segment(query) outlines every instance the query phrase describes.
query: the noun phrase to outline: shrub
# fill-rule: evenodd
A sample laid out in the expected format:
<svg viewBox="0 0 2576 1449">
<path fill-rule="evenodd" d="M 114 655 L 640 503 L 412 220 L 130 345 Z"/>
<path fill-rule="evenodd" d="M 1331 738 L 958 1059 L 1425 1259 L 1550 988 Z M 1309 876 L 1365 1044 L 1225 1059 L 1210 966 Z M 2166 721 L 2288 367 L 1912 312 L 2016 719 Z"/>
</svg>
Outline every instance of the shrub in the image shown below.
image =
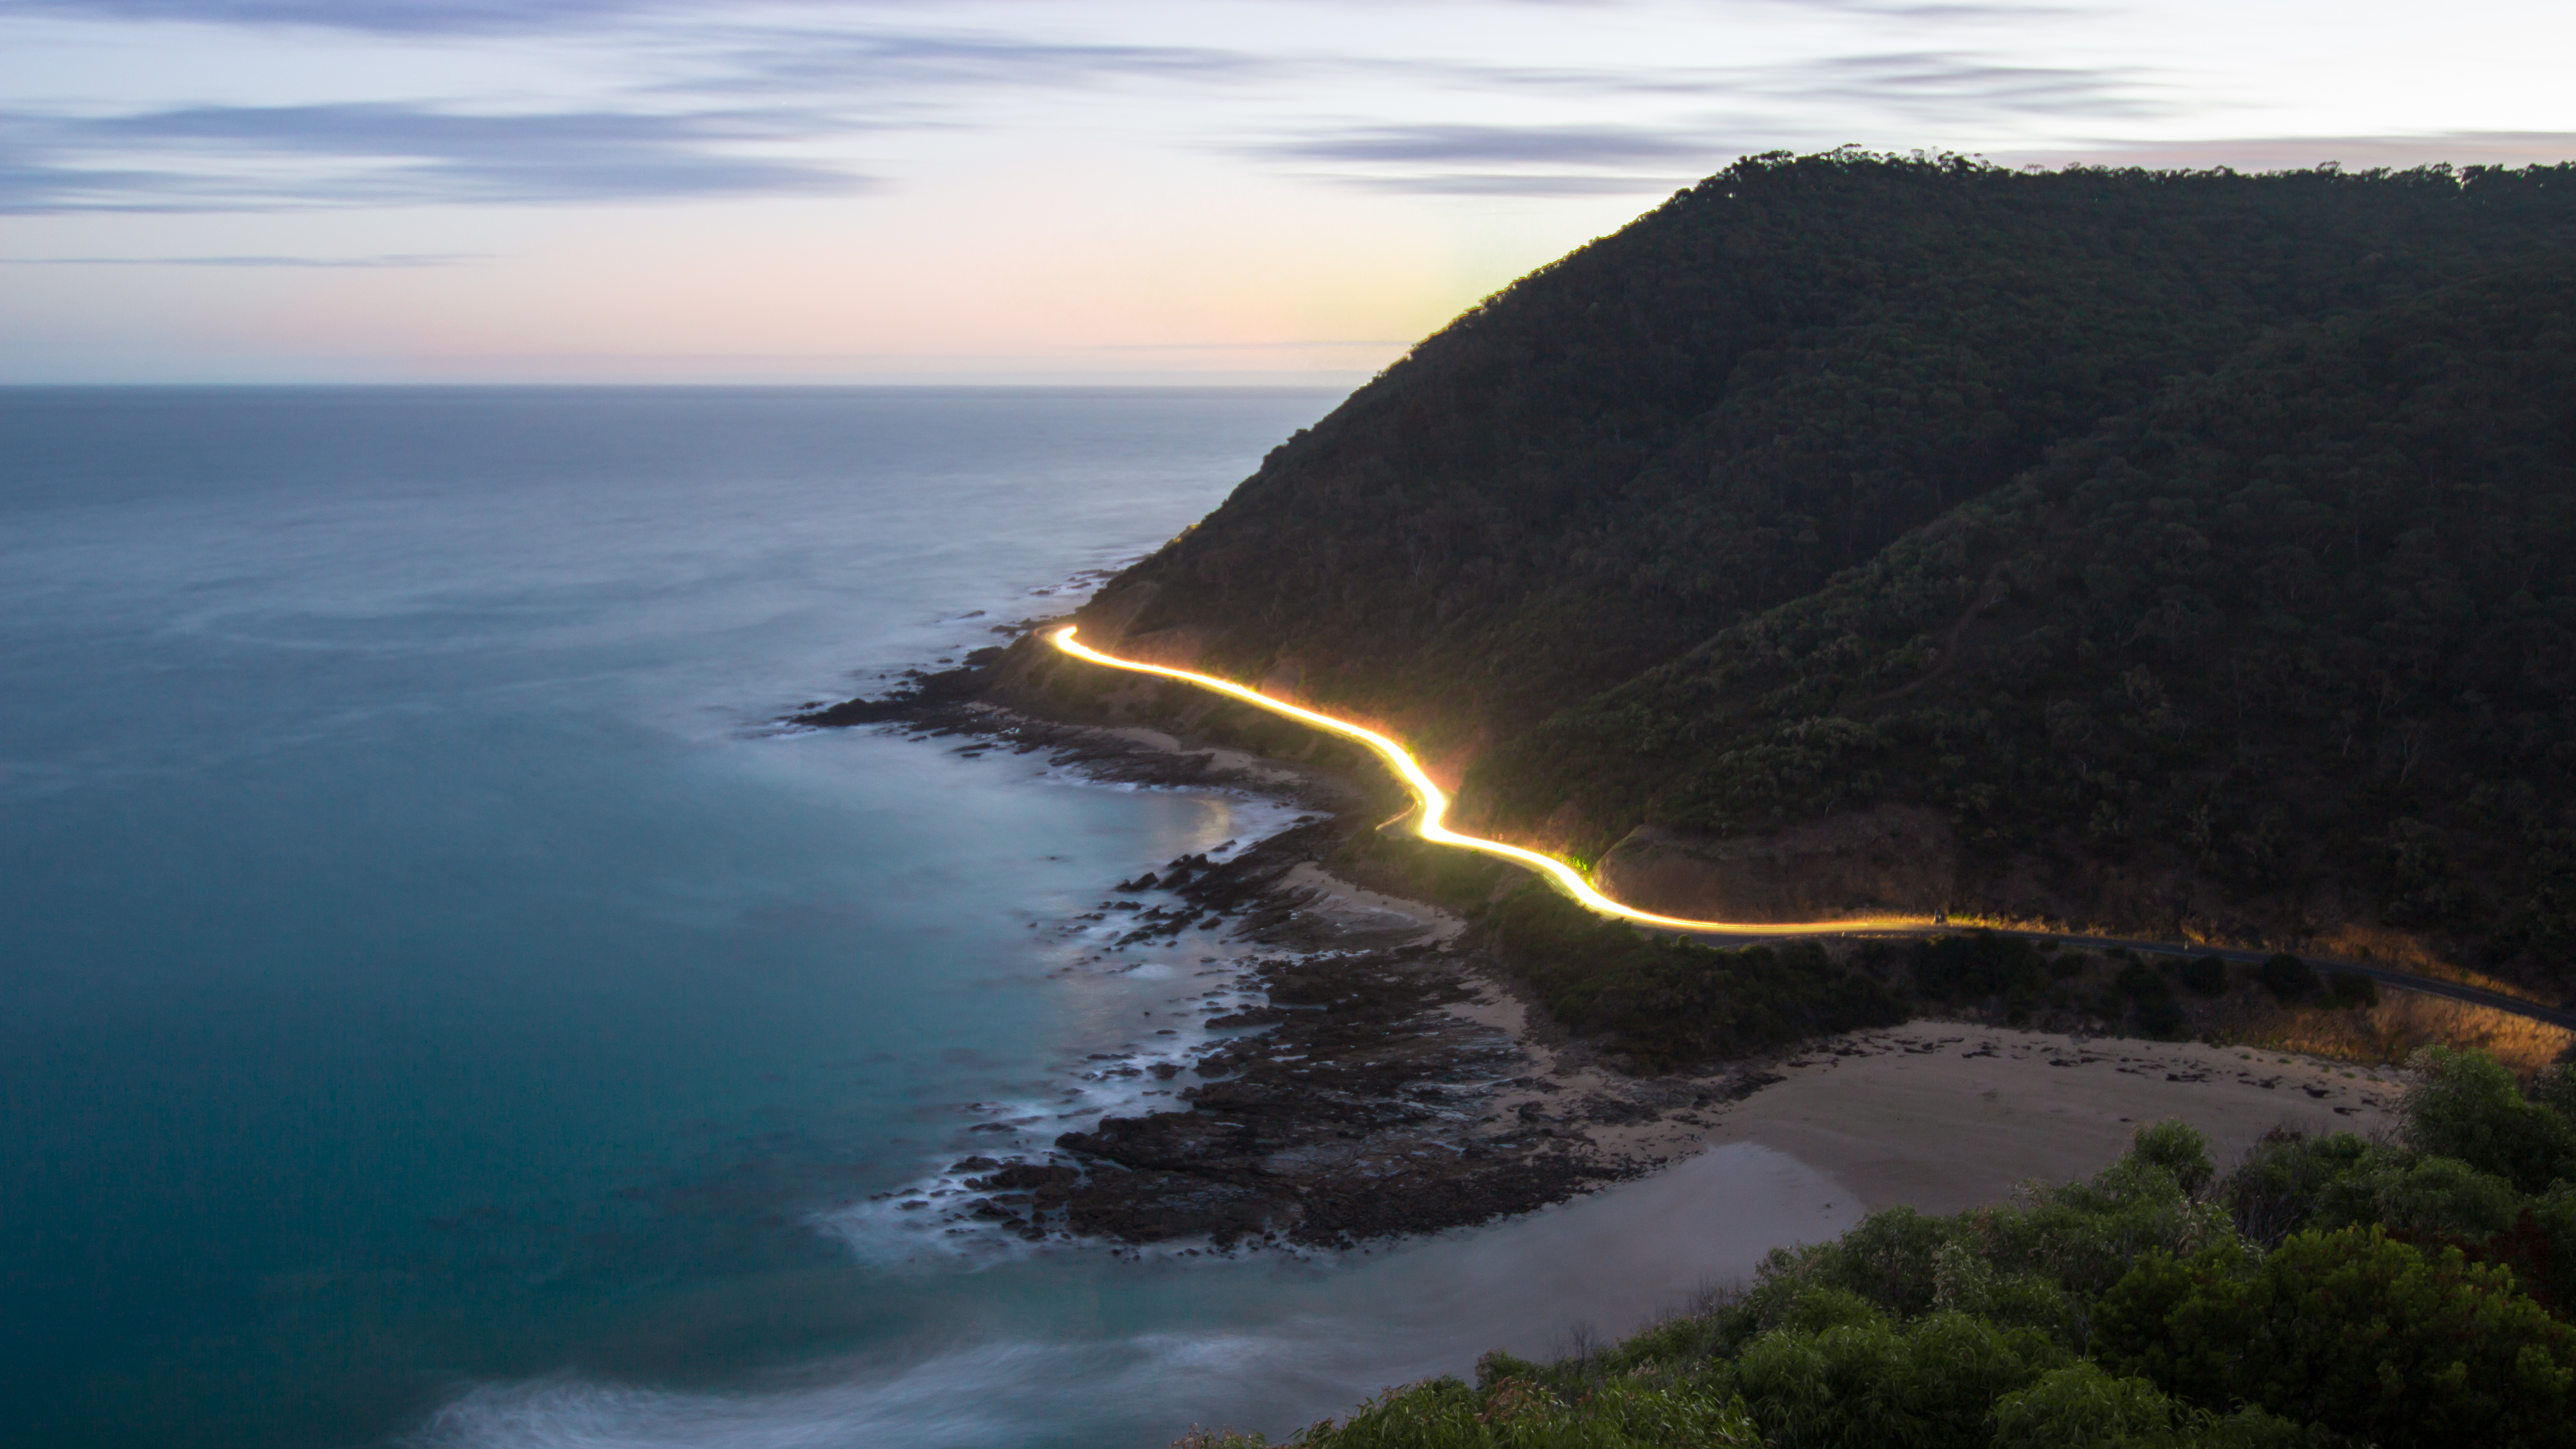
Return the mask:
<svg viewBox="0 0 2576 1449">
<path fill-rule="evenodd" d="M 2174 1407 L 2167 1397 L 2146 1379 L 2113 1377 L 2094 1363 L 2086 1362 L 2053 1371 L 2028 1387 L 2007 1395 L 1997 1403 L 1994 1413 L 1993 1449 L 2090 1449 L 2167 1433 L 2173 1427 Z"/>
<path fill-rule="evenodd" d="M 1882 1317 L 1812 1333 L 1778 1330 L 1747 1345 L 1733 1377 L 1753 1418 L 1776 1443 L 1805 1445 L 1917 1445 L 1927 1449 L 1979 1449 L 1986 1443 L 1986 1421 L 1996 1399 L 2064 1363 L 2067 1355 L 2049 1336 L 2032 1330 L 2004 1330 L 1962 1313 L 1938 1311 L 1902 1329 Z"/>
<path fill-rule="evenodd" d="M 2379 1000 L 2377 985 L 2373 979 L 2355 972 L 2333 972 L 2326 978 L 2327 1004 L 2334 1007 L 2348 1009 L 2364 1009 L 2376 1006 Z"/>
<path fill-rule="evenodd" d="M 2533 1085 L 2530 1098 L 2537 1104 L 2548 1108 L 2576 1121 L 2576 1063 L 2560 1063 L 2541 1073 Z"/>
<path fill-rule="evenodd" d="M 2535 1292 L 2545 1295 L 2562 1315 L 2576 1312 L 2576 1184 L 2559 1182 L 2531 1203 L 2525 1213 L 2539 1249 L 2528 1269 Z"/>
<path fill-rule="evenodd" d="M 2172 985 L 2165 975 L 2138 957 L 2130 955 L 2114 978 L 2114 985 L 2125 994 L 2142 1003 L 2165 998 L 2171 995 Z"/>
<path fill-rule="evenodd" d="M 2576 1124 L 2554 1106 L 2524 1099 L 2510 1072 L 2487 1053 L 2432 1046 L 2419 1051 L 2409 1064 L 2415 1079 L 2404 1100 L 2404 1137 L 2408 1144 L 2425 1153 L 2452 1157 L 2508 1180 L 2524 1192 L 2541 1192 L 2559 1177 L 2576 1179 Z"/>
<path fill-rule="evenodd" d="M 2208 1188 L 2215 1174 L 2206 1136 L 2181 1118 L 2172 1118 L 2142 1127 L 2134 1134 L 2131 1152 L 2138 1161 L 2167 1171 L 2185 1194 L 2197 1197 Z"/>
<path fill-rule="evenodd" d="M 2275 953 L 2257 969 L 2257 981 L 2283 1004 L 2289 1004 L 2315 991 L 2319 984 L 2316 974 L 2302 958 L 2288 953 Z"/>
<path fill-rule="evenodd" d="M 2168 1392 L 2211 1409 L 2245 1403 L 2387 1447 L 2576 1445 L 2576 1426 L 2568 1418 L 2576 1375 L 2576 1329 L 2549 1317 L 2498 1268 L 2470 1265 L 2456 1248 L 2430 1256 L 2373 1228 L 2297 1234 L 2259 1260 L 2233 1245 L 2221 1245 L 2187 1260 L 2152 1251 L 2098 1303 L 2094 1317 L 2097 1348 L 2109 1368 L 2149 1378 Z"/>
<path fill-rule="evenodd" d="M 1921 995 L 1936 1001 L 1971 1001 L 2018 994 L 2036 997 L 2052 980 L 2049 962 L 2028 941 L 1980 930 L 1963 934 L 1942 936 L 1916 942 L 1908 956 L 1914 983 Z"/>
<path fill-rule="evenodd" d="M 2326 1444 L 2326 1436 L 2249 1406 L 2223 1418 L 2179 1407 L 2145 1379 L 2116 1377 L 2089 1361 L 2057 1370 L 1998 1401 L 1994 1415 L 1993 1449 L 2305 1449 Z"/>
<path fill-rule="evenodd" d="M 1693 1385 L 1612 1380 L 1569 1398 L 1531 1380 L 1515 1376 L 1477 1390 L 1450 1378 L 1385 1392 L 1338 1424 L 1318 1424 L 1293 1441 L 1313 1449 L 1661 1449 L 1681 1445 L 1719 1449 L 1762 1449 L 1761 1436 L 1740 1403 Z M 1203 1449 L 1261 1449 L 1259 1437 L 1205 1440 Z"/>
<path fill-rule="evenodd" d="M 1899 1022 L 1911 1015 L 1903 1001 L 1878 979 L 1833 963 L 1817 943 L 1729 950 L 1646 935 L 1622 922 L 1604 920 L 1551 890 L 1535 886 L 1515 893 L 1488 910 L 1481 928 L 1510 968 L 1532 986 L 1547 1014 L 1576 1034 L 1605 1037 L 1604 1045 L 1627 1054 L 1646 1072 L 1741 1054 L 1807 1037 Z"/>
<path fill-rule="evenodd" d="M 2222 958 L 2208 955 L 2185 956 L 2178 964 L 2175 973 L 2185 989 L 2198 996 L 2211 997 L 2222 995 L 2228 988 L 2228 973 L 2226 963 Z"/>
<path fill-rule="evenodd" d="M 2375 1222 L 2404 1237 L 2420 1240 L 2453 1238 L 2479 1244 L 2511 1226 L 2522 1211 L 2522 1199 L 2504 1179 L 2479 1170 L 2456 1158 L 2428 1157 L 2402 1163 L 2383 1156 L 2343 1180 L 2329 1196 L 2328 1212 L 2320 1215 L 2320 1226 L 2358 1226 Z"/>
<path fill-rule="evenodd" d="M 2218 1194 L 2240 1233 L 2260 1247 L 2275 1246 L 2290 1233 L 2315 1222 L 2326 1194 L 2348 1173 L 2360 1166 L 2373 1152 L 2367 1143 L 2347 1131 L 2313 1139 L 2293 1129 L 2275 1129 L 2258 1142 L 2221 1187 Z"/>
<path fill-rule="evenodd" d="M 2222 1208 L 2192 1201 L 2175 1172 L 2132 1151 L 2088 1181 L 2026 1188 L 2023 1208 L 1990 1208 L 1963 1215 L 1962 1229 L 2000 1273 L 2035 1272 L 2081 1299 L 2098 1295 L 2122 1277 L 2140 1253 L 2152 1248 L 2185 1253 L 2233 1235 Z M 2177 1146 L 2169 1136 L 2160 1145 Z"/>
</svg>

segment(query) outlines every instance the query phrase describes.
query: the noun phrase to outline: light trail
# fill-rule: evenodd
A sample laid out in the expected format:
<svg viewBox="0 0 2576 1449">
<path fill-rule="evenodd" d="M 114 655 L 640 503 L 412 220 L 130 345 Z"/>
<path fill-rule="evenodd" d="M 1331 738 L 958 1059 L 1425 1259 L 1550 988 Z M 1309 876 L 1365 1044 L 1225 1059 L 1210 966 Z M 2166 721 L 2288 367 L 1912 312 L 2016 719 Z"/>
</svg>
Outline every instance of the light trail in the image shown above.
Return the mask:
<svg viewBox="0 0 2576 1449">
<path fill-rule="evenodd" d="M 1074 626 L 1053 631 L 1050 639 L 1062 652 L 1105 667 L 1172 678 L 1201 687 L 1358 742 L 1382 758 L 1405 780 L 1422 804 L 1414 831 L 1426 840 L 1502 858 L 1547 874 L 1587 907 L 1601 914 L 1675 932 L 1753 938 L 1857 933 L 1926 934 L 1965 927 L 1928 917 L 1873 917 L 1811 922 L 1736 923 L 1671 917 L 1630 907 L 1600 893 L 1571 866 L 1536 851 L 1452 831 L 1443 822 L 1450 800 L 1407 749 L 1379 732 L 1270 697 L 1250 687 L 1194 671 L 1117 658 L 1076 642 Z M 2308 957 L 2313 967 L 2355 973 L 2400 989 L 2444 997 L 2576 1030 L 2576 1013 L 2437 978 L 2377 965 Z M 2249 965 L 2266 959 L 2270 951 L 2217 947 L 2202 943 L 2172 943 L 1994 926 L 1994 934 L 2101 949 L 2212 956 Z"/>
<path fill-rule="evenodd" d="M 1267 696 L 1250 687 L 1194 671 L 1118 658 L 1077 643 L 1073 625 L 1053 632 L 1050 640 L 1066 654 L 1106 667 L 1182 680 L 1360 743 L 1379 756 L 1403 778 L 1421 803 L 1414 831 L 1424 840 L 1494 856 L 1547 874 L 1583 904 L 1599 913 L 1663 929 L 1697 934 L 1758 937 L 1900 931 L 1919 932 L 1942 924 L 1928 917 L 1876 917 L 1807 922 L 1736 923 L 1671 917 L 1628 906 L 1602 894 L 1571 866 L 1537 851 L 1450 830 L 1443 822 L 1451 801 L 1408 749 L 1391 738 L 1367 728 Z"/>
</svg>

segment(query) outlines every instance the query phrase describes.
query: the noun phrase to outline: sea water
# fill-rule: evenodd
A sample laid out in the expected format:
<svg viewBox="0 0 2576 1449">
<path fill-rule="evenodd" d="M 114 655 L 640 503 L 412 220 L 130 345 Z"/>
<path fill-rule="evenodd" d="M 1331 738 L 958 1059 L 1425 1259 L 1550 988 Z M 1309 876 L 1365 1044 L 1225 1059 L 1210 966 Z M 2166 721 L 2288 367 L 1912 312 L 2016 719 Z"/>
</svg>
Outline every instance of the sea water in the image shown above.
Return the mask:
<svg viewBox="0 0 2576 1449">
<path fill-rule="evenodd" d="M 1341 1258 L 1130 1256 L 957 1232 L 906 1208 L 958 1157 L 1143 1107 L 1155 1081 L 1086 1071 L 1093 1054 L 1183 1050 L 1152 1016 L 1227 968 L 1222 945 L 1109 955 L 1073 921 L 1123 876 L 1285 823 L 1282 807 L 1221 793 L 1110 789 L 1020 758 L 873 731 L 780 731 L 780 714 L 994 642 L 1205 513 L 1271 444 L 1333 403 L 1311 390 L 281 390 L 0 392 L 0 1398 L 13 1441 L 111 1445 L 1157 1445 L 1196 1421 L 1282 1432 L 1392 1382 L 1466 1368 L 1484 1347 L 1540 1352 L 1587 1319 L 1610 1333 L 1784 1241 L 1828 1235 L 1850 1219 L 1849 1195 L 1790 1160 L 1748 1147 L 1514 1223 Z"/>
</svg>

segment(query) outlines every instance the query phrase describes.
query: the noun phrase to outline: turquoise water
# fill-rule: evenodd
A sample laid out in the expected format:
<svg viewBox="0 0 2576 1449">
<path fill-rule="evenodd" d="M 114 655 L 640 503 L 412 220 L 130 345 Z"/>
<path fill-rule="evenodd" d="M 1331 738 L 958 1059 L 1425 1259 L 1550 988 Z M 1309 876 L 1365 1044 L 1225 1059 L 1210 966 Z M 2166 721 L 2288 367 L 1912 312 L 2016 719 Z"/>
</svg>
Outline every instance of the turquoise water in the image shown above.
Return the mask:
<svg viewBox="0 0 2576 1449">
<path fill-rule="evenodd" d="M 1037 1105 L 1072 1119 L 1135 1099 L 1080 1077 L 1086 1052 L 1138 1043 L 1151 1011 L 1200 988 L 1195 955 L 1098 967 L 1057 925 L 1141 866 L 1275 826 L 1279 809 L 1221 795 L 1124 791 L 1057 777 L 1035 758 L 982 757 L 867 732 L 783 734 L 760 726 L 795 703 L 856 693 L 885 671 L 991 642 L 993 623 L 1063 608 L 1069 578 L 1132 558 L 1208 510 L 1272 443 L 1332 404 L 1314 392 L 245 390 L 0 392 L 0 1305 L 0 1404 L 25 1442 L 106 1445 L 1156 1444 L 1198 1419 L 1283 1431 L 1362 1392 L 1593 1316 L 1641 1311 L 1687 1276 L 1828 1225 L 1829 1184 L 1757 1152 L 1717 1175 L 1353 1262 L 1143 1260 L 949 1237 L 874 1201 L 981 1143 L 977 1125 Z M 1603 1267 L 1657 1210 L 1724 1218 L 1706 1253 Z M 1590 1264 L 1559 1292 L 1525 1293 L 1535 1259 Z"/>
</svg>

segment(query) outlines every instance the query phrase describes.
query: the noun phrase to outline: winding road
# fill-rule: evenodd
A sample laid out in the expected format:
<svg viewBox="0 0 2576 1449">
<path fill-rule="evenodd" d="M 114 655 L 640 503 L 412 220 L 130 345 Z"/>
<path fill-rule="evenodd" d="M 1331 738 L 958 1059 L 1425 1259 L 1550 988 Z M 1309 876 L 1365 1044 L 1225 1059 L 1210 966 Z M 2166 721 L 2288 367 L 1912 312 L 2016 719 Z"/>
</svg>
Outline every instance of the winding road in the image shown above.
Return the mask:
<svg viewBox="0 0 2576 1449">
<path fill-rule="evenodd" d="M 1408 749 L 1389 737 L 1359 725 L 1276 699 L 1248 686 L 1189 670 L 1116 657 L 1077 642 L 1075 625 L 1051 631 L 1050 640 L 1061 652 L 1100 666 L 1180 680 L 1354 741 L 1378 755 L 1405 781 L 1421 803 L 1413 828 L 1424 840 L 1493 856 L 1546 874 L 1591 910 L 1664 932 L 1755 940 L 1844 935 L 1889 936 L 1931 935 L 1958 929 L 1944 919 L 1919 916 L 1855 917 L 1827 921 L 1742 923 L 1665 916 L 1623 904 L 1601 893 L 1573 867 L 1540 852 L 1451 830 L 1443 823 L 1451 801 Z M 2311 958 L 2311 965 L 2361 975 L 2387 986 L 2485 1007 L 2575 1030 L 2576 1013 L 2433 977 L 2366 964 Z M 2202 955 L 2243 962 L 2263 962 L 2271 952 L 1994 927 L 1995 934 L 2105 949 L 2120 948 L 2160 954 Z"/>
</svg>

